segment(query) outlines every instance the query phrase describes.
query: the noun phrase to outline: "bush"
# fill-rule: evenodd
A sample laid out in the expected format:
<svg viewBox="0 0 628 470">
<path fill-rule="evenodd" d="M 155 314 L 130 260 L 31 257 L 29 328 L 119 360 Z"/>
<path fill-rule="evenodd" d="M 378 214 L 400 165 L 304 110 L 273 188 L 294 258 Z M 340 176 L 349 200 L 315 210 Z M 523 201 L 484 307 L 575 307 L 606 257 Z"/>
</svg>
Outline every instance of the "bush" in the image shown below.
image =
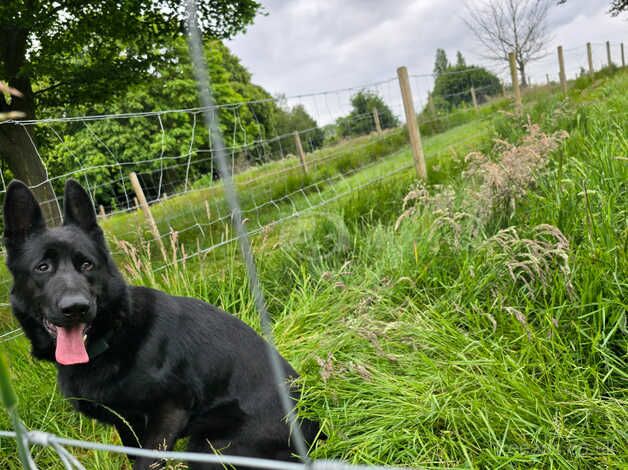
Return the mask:
<svg viewBox="0 0 628 470">
<path fill-rule="evenodd" d="M 448 68 L 446 72 L 441 74 L 436 78 L 434 86 L 433 94 L 435 105 L 440 108 L 448 110 L 457 106 L 463 103 L 471 103 L 472 99 L 470 89 L 474 86 L 478 103 L 486 101 L 488 97 L 499 94 L 501 87 L 499 79 L 494 75 L 482 67 L 472 66 L 454 66 Z"/>
<path fill-rule="evenodd" d="M 338 132 L 342 137 L 368 134 L 375 129 L 372 114 L 374 107 L 378 110 L 381 128 L 386 129 L 399 126 L 399 121 L 379 95 L 369 91 L 361 91 L 352 97 L 351 101 L 353 108 L 350 114 L 337 120 Z"/>
</svg>

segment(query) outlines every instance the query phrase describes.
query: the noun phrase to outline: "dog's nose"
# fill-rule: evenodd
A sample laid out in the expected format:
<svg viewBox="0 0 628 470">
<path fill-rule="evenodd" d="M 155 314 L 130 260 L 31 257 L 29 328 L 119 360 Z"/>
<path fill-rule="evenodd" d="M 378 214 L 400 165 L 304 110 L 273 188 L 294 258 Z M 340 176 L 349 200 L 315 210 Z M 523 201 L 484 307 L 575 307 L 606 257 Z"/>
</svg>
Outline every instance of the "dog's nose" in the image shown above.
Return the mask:
<svg viewBox="0 0 628 470">
<path fill-rule="evenodd" d="M 59 303 L 59 308 L 60 310 L 66 318 L 80 318 L 87 314 L 89 310 L 90 305 L 88 299 L 82 296 L 75 295 L 73 296 L 67 296 L 62 298 Z"/>
</svg>

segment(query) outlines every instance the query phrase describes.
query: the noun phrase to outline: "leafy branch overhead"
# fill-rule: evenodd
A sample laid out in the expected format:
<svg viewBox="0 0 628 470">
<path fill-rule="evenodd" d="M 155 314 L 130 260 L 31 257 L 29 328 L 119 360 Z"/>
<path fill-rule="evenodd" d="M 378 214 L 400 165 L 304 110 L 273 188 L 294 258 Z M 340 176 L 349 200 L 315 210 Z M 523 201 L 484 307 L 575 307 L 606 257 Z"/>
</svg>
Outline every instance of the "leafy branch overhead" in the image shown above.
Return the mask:
<svg viewBox="0 0 628 470">
<path fill-rule="evenodd" d="M 8 0 L 0 4 L 0 77 L 11 85 L 21 89 L 27 99 L 32 92 L 38 104 L 77 102 L 98 102 L 122 91 L 131 83 L 141 80 L 152 67 L 156 67 L 165 60 L 161 47 L 182 34 L 186 2 L 178 0 L 139 1 L 135 0 L 84 2 L 61 0 L 50 2 L 26 2 L 19 0 Z M 213 0 L 198 3 L 199 21 L 207 36 L 221 39 L 231 37 L 251 24 L 261 5 L 253 0 Z"/>
</svg>

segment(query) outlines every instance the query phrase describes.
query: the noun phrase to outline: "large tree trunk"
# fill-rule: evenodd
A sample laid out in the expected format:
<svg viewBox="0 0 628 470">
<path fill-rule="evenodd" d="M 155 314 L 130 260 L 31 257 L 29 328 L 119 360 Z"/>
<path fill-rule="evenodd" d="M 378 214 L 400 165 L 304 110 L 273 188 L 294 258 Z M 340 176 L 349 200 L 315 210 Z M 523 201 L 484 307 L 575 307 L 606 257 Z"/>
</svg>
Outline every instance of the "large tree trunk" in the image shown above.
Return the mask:
<svg viewBox="0 0 628 470">
<path fill-rule="evenodd" d="M 62 218 L 52 185 L 48 179 L 47 172 L 35 146 L 36 136 L 32 135 L 35 128 L 13 124 L 5 123 L 0 125 L 0 157 L 7 162 L 9 168 L 15 177 L 21 180 L 32 188 L 42 208 L 47 223 L 51 226 L 60 225 Z M 22 97 L 13 97 L 9 103 L 0 93 L 0 112 L 17 111 L 23 112 L 27 119 L 35 119 L 35 101 L 30 79 L 23 69 L 26 63 L 26 55 L 28 31 L 22 28 L 7 29 L 0 29 L 0 61 L 4 67 L 0 72 L 0 79 L 4 75 L 7 79 L 9 85 L 22 93 Z"/>
<path fill-rule="evenodd" d="M 55 226 L 61 224 L 61 215 L 59 205 L 52 186 L 48 178 L 47 172 L 31 140 L 33 136 L 28 133 L 33 131 L 27 127 L 14 124 L 6 123 L 0 126 L 0 154 L 15 177 L 21 180 L 31 188 L 40 204 L 48 226 Z"/>
</svg>

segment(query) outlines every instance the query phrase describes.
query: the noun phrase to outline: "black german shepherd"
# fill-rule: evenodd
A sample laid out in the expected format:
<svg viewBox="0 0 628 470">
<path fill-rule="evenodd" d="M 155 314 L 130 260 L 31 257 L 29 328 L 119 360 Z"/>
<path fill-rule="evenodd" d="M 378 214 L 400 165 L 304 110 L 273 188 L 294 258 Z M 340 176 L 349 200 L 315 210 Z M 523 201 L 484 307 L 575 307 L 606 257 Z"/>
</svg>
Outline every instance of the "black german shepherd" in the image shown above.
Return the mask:
<svg viewBox="0 0 628 470">
<path fill-rule="evenodd" d="M 178 438 L 190 436 L 188 450 L 284 460 L 293 460 L 295 451 L 267 358 L 267 343 L 242 321 L 216 307 L 192 298 L 174 297 L 153 289 L 127 285 L 111 257 L 89 196 L 75 180 L 68 180 L 65 187 L 64 225 L 47 229 L 40 207 L 30 190 L 20 181 L 12 181 L 7 190 L 4 207 L 4 239 L 7 251 L 7 265 L 15 280 L 10 295 L 13 312 L 31 343 L 33 357 L 56 362 L 60 390 L 80 412 L 116 427 L 124 445 L 153 449 L 170 450 Z M 320 431 L 317 423 L 303 419 L 301 427 L 307 441 L 312 444 Z M 288 362 L 281 358 L 286 382 L 299 376 Z M 149 459 L 137 458 L 134 469 L 145 469 L 156 463 Z M 215 468 L 205 465 L 191 464 L 191 468 Z M 299 393 L 293 392 L 293 402 Z"/>
</svg>

